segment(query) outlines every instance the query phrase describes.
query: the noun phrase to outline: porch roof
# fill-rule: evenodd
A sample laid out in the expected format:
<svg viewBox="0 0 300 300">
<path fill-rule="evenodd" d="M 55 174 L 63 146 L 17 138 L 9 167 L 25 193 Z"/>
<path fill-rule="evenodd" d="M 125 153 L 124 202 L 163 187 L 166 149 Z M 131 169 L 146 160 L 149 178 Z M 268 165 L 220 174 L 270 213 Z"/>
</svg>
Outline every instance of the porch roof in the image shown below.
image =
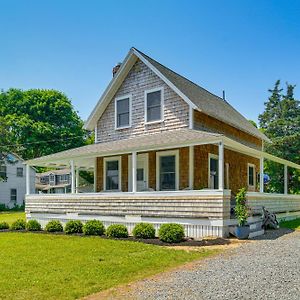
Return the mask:
<svg viewBox="0 0 300 300">
<path fill-rule="evenodd" d="M 121 140 L 84 146 L 29 160 L 24 163 L 33 166 L 41 166 L 62 168 L 70 165 L 70 161 L 74 160 L 75 166 L 79 168 L 92 169 L 95 165 L 95 158 L 103 156 L 111 156 L 134 152 L 141 152 L 177 148 L 197 145 L 212 144 L 223 142 L 226 148 L 234 151 L 258 158 L 265 158 L 293 168 L 300 169 L 300 165 L 247 146 L 231 139 L 221 134 L 195 130 L 185 128 L 176 130 L 153 133 Z"/>
<path fill-rule="evenodd" d="M 24 162 L 29 165 L 36 166 L 61 167 L 69 165 L 70 160 L 76 160 L 78 166 L 94 168 L 94 158 L 102 156 L 110 156 L 128 153 L 135 151 L 139 152 L 163 149 L 168 149 L 176 147 L 182 147 L 191 145 L 215 143 L 220 142 L 222 139 L 223 135 L 214 133 L 207 132 L 188 129 L 179 129 L 179 130 L 159 132 L 116 141 L 101 143 L 84 146 L 68 150 L 30 160 Z"/>
</svg>

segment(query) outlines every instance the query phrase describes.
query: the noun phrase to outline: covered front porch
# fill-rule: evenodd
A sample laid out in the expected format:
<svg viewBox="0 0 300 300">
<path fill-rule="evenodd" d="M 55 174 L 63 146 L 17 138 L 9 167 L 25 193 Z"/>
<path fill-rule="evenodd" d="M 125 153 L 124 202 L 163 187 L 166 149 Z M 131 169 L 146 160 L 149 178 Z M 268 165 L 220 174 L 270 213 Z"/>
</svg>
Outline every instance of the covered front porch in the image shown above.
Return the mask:
<svg viewBox="0 0 300 300">
<path fill-rule="evenodd" d="M 72 173 L 71 194 L 26 195 L 26 212 L 28 218 L 38 218 L 42 223 L 52 218 L 63 220 L 78 218 L 83 220 L 98 218 L 106 224 L 112 223 L 122 223 L 128 225 L 143 221 L 152 222 L 156 226 L 168 222 L 176 222 L 185 225 L 187 235 L 197 238 L 207 235 L 224 236 L 228 235 L 228 225 L 232 224 L 231 213 L 231 196 L 239 189 L 245 186 L 248 190 L 248 202 L 254 218 L 260 213 L 262 206 L 285 217 L 300 214 L 300 195 L 288 195 L 288 167 L 300 169 L 299 165 L 273 156 L 218 134 L 185 129 L 169 132 L 165 132 L 118 141 L 87 146 L 28 161 L 27 168 L 31 165 L 64 168 L 69 165 Z M 264 194 L 263 176 L 257 176 L 258 173 L 263 174 L 264 159 L 268 159 L 284 164 L 285 194 Z M 79 170 L 94 170 L 94 193 L 79 193 L 78 178 Z"/>
</svg>

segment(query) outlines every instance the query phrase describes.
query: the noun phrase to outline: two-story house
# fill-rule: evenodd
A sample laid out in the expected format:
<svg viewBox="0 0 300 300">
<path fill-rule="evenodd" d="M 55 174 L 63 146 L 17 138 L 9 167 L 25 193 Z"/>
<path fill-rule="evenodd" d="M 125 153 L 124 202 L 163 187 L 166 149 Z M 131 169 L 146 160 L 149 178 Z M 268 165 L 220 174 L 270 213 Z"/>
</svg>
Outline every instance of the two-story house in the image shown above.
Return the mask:
<svg viewBox="0 0 300 300">
<path fill-rule="evenodd" d="M 1 152 L 0 155 L 0 204 L 2 204 L 9 208 L 11 208 L 17 205 L 23 205 L 25 199 L 26 185 L 26 178 L 24 161 L 17 155 L 12 153 L 7 153 Z M 34 168 L 30 168 L 30 192 L 34 194 L 34 184 L 35 170 Z"/>
<path fill-rule="evenodd" d="M 53 170 L 41 173 L 36 173 L 36 183 L 35 185 L 37 194 L 38 193 L 69 193 L 71 190 L 71 173 L 70 169 L 60 169 L 56 170 Z"/>
<path fill-rule="evenodd" d="M 252 209 L 253 216 L 260 213 L 262 205 L 283 215 L 300 213 L 300 196 L 288 195 L 288 172 L 290 167 L 300 169 L 299 165 L 268 154 L 263 151 L 263 143 L 270 140 L 226 101 L 166 67 L 135 48 L 131 48 L 124 61 L 113 69 L 113 77 L 85 124 L 86 129 L 95 131 L 95 144 L 65 151 L 28 161 L 28 166 L 33 165 L 57 167 L 70 166 L 72 175 L 71 188 L 72 195 L 53 195 L 41 196 L 27 195 L 26 200 L 27 218 L 36 218 L 44 222 L 55 215 L 59 219 L 77 218 L 83 220 L 97 218 L 108 225 L 114 222 L 126 224 L 130 231 L 136 222 L 146 221 L 153 223 L 158 228 L 162 223 L 177 222 L 184 225 L 188 236 L 197 238 L 207 235 L 224 236 L 228 235 L 228 226 L 236 222 L 230 212 L 232 196 L 242 187 L 246 187 L 249 205 Z M 265 158 L 284 165 L 285 195 L 265 194 L 264 189 L 263 172 Z M 75 171 L 80 168 L 95 171 L 94 193 L 75 195 L 76 188 Z"/>
</svg>

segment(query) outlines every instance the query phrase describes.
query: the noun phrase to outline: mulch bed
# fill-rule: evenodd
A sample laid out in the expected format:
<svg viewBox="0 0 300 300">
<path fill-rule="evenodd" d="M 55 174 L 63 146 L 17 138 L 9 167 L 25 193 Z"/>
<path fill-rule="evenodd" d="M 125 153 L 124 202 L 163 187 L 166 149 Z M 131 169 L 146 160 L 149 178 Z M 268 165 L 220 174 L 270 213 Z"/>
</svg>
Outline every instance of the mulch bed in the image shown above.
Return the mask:
<svg viewBox="0 0 300 300">
<path fill-rule="evenodd" d="M 211 238 L 199 240 L 190 239 L 186 239 L 183 241 L 179 243 L 172 243 L 174 244 L 166 243 L 161 241 L 157 238 L 153 239 L 137 239 L 133 237 L 123 238 L 115 239 L 117 238 L 110 238 L 106 236 L 98 236 L 99 238 L 106 239 L 118 240 L 127 241 L 139 242 L 147 244 L 151 244 L 161 246 L 184 246 L 201 247 L 206 246 L 223 245 L 227 245 L 231 243 L 233 239 L 217 238 Z M 68 235 L 64 232 L 55 232 L 37 231 L 17 230 L 13 230 L 8 229 L 4 230 L 0 230 L 0 234 L 2 232 L 7 232 L 30 233 L 41 234 L 62 235 Z M 68 236 L 75 236 L 87 238 L 91 237 L 83 234 L 77 233 L 79 234 L 73 234 Z"/>
</svg>

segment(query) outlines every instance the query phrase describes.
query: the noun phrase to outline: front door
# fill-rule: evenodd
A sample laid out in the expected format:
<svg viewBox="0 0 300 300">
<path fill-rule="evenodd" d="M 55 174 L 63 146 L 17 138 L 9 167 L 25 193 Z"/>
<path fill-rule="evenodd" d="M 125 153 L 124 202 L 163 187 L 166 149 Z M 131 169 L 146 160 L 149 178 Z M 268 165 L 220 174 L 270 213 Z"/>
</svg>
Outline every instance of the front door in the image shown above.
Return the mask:
<svg viewBox="0 0 300 300">
<path fill-rule="evenodd" d="M 217 156 L 212 156 L 212 154 L 209 158 L 209 188 L 212 189 L 218 189 L 218 160 Z"/>
<path fill-rule="evenodd" d="M 148 188 L 148 155 L 147 153 L 145 154 L 138 154 L 137 157 L 137 172 L 136 176 L 137 180 L 137 191 L 146 191 Z M 129 191 L 132 191 L 132 158 L 133 157 L 129 156 L 129 173 L 128 171 L 129 178 L 128 183 L 129 181 Z"/>
</svg>

